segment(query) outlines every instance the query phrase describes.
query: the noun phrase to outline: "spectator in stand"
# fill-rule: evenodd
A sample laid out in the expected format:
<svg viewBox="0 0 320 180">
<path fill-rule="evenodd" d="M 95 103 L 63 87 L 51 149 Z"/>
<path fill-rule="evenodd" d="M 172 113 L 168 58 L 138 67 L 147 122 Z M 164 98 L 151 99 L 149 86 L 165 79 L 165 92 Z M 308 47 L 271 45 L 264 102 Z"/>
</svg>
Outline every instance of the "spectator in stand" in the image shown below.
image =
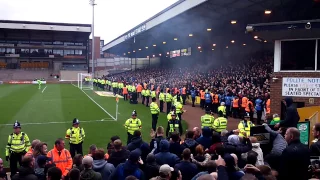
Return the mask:
<svg viewBox="0 0 320 180">
<path fill-rule="evenodd" d="M 39 167 L 35 168 L 34 167 L 35 174 L 38 178 L 38 180 L 46 180 L 46 175 L 49 168 L 54 167 L 55 167 L 55 164 L 51 164 L 47 163 L 52 159 L 46 158 L 48 157 L 44 155 L 40 155 L 37 159 L 37 166 Z"/>
<path fill-rule="evenodd" d="M 92 169 L 97 172 L 98 172 L 102 175 L 102 179 L 104 180 L 108 180 L 109 177 L 115 169 L 114 165 L 109 163 L 105 160 L 105 154 L 103 149 L 98 149 L 94 152 L 93 157 L 93 167 Z"/>
<path fill-rule="evenodd" d="M 304 180 L 308 179 L 308 168 L 310 164 L 310 157 L 309 150 L 305 145 L 300 142 L 300 133 L 298 129 L 296 128 L 288 128 L 285 135 L 285 139 L 288 143 L 288 147 L 282 152 L 281 159 L 281 165 L 279 171 L 279 180 L 290 179 L 295 179 Z"/>
<path fill-rule="evenodd" d="M 164 134 L 164 129 L 162 126 L 158 126 L 155 133 L 152 128 L 150 135 L 152 139 L 150 143 L 150 148 L 154 153 L 155 154 L 159 152 L 158 148 L 159 148 L 160 141 L 164 139 L 165 139 Z"/>
<path fill-rule="evenodd" d="M 23 157 L 21 162 L 21 166 L 18 170 L 19 173 L 14 175 L 12 178 L 12 180 L 38 180 L 37 176 L 35 175 L 34 168 L 34 159 L 30 156 L 26 156 L 24 157 Z"/>
<path fill-rule="evenodd" d="M 5 180 L 9 180 L 6 178 L 8 178 L 5 170 L 3 165 L 3 161 L 0 157 L 0 178 L 3 178 Z"/>
<path fill-rule="evenodd" d="M 204 168 L 205 166 L 205 170 L 201 172 L 200 172 L 192 178 L 192 180 L 196 180 L 203 175 L 207 175 L 205 174 L 210 175 L 212 173 L 216 172 L 217 166 L 215 161 L 211 160 L 210 160 L 205 164 Z"/>
<path fill-rule="evenodd" d="M 238 135 L 230 135 L 228 138 L 228 143 L 225 143 L 224 145 L 225 149 L 225 153 L 232 153 L 236 154 L 239 160 L 239 167 L 241 168 L 245 166 L 243 159 L 242 161 L 241 155 L 242 153 L 246 153 L 250 151 L 252 149 L 252 145 L 249 139 L 244 137 L 242 142 L 241 143 L 240 139 Z"/>
<path fill-rule="evenodd" d="M 94 144 L 90 146 L 89 149 L 89 153 L 83 157 L 90 156 L 92 157 L 92 155 L 95 151 L 97 149 L 96 144 L 95 146 Z"/>
<path fill-rule="evenodd" d="M 84 167 L 82 163 L 83 157 L 81 154 L 76 154 L 73 159 L 73 169 L 78 169 L 80 172 L 84 170 Z"/>
<path fill-rule="evenodd" d="M 109 178 L 109 180 L 123 180 L 128 176 L 134 176 L 138 179 L 141 180 L 145 180 L 145 176 L 143 171 L 140 169 L 139 168 L 139 164 L 143 164 L 143 163 L 140 157 L 141 155 L 141 151 L 138 149 L 135 150 L 131 152 L 130 153 L 129 159 L 124 163 L 119 164 L 115 170 L 111 175 Z"/>
<path fill-rule="evenodd" d="M 252 150 L 257 153 L 258 157 L 257 155 L 257 162 L 254 164 L 252 164 L 256 166 L 260 165 L 264 165 L 263 152 L 261 148 L 260 147 L 260 142 L 259 144 L 256 137 L 251 137 L 249 138 L 252 145 Z M 250 151 L 247 153 L 245 153 L 241 155 L 243 159 L 247 159 L 247 156 Z"/>
<path fill-rule="evenodd" d="M 263 124 L 266 130 L 266 131 L 270 133 L 270 142 L 272 143 L 272 147 L 271 151 L 267 156 L 266 154 L 265 161 L 274 169 L 279 171 L 280 157 L 283 151 L 287 146 L 287 143 L 283 136 L 278 132 L 277 131 L 273 131 L 266 123 Z M 282 129 L 281 127 L 280 129 Z"/>
<path fill-rule="evenodd" d="M 174 169 L 167 164 L 164 164 L 160 166 L 159 171 L 159 176 L 157 176 L 149 180 L 171 180 L 172 174 L 174 170 Z"/>
<path fill-rule="evenodd" d="M 207 153 L 205 153 L 205 152 L 202 145 L 198 145 L 196 148 L 196 152 L 194 157 L 192 153 L 191 156 L 192 162 L 196 164 L 199 170 L 199 171 L 203 171 L 205 170 L 205 166 L 207 163 L 211 158 L 211 156 Z"/>
<path fill-rule="evenodd" d="M 255 165 L 257 162 L 258 157 L 258 153 L 256 153 L 256 152 L 252 150 L 248 152 L 247 155 L 246 160 L 247 164 Z"/>
<path fill-rule="evenodd" d="M 193 129 L 194 135 L 193 139 L 197 139 L 201 137 L 202 136 L 201 131 L 201 129 L 197 127 L 194 127 Z"/>
<path fill-rule="evenodd" d="M 121 163 L 124 163 L 129 157 L 130 151 L 127 150 L 123 148 L 122 143 L 120 139 L 114 141 L 114 149 L 111 153 L 109 157 L 108 162 L 112 164 L 116 167 Z"/>
<path fill-rule="evenodd" d="M 311 145 L 310 148 L 310 152 L 311 156 L 320 156 L 320 140 L 319 142 L 320 136 L 320 123 L 316 123 L 313 127 L 312 129 L 313 137 L 315 138 L 316 142 Z"/>
<path fill-rule="evenodd" d="M 80 180 L 80 173 L 79 169 L 73 168 L 74 169 L 70 170 L 69 175 L 69 180 Z"/>
<path fill-rule="evenodd" d="M 214 132 L 212 136 L 212 142 L 208 152 L 211 154 L 214 154 L 216 150 L 217 145 L 221 145 L 222 144 L 221 139 L 221 137 L 219 133 L 215 132 Z"/>
<path fill-rule="evenodd" d="M 56 167 L 52 167 L 48 169 L 48 171 L 47 180 L 61 180 L 62 174 L 62 172 L 60 168 Z"/>
<path fill-rule="evenodd" d="M 144 170 L 146 179 L 150 179 L 159 175 L 159 170 L 160 166 L 156 163 L 156 160 L 154 154 L 150 153 L 150 155 L 149 153 L 146 160 L 146 164 Z"/>
<path fill-rule="evenodd" d="M 206 127 L 202 129 L 202 136 L 195 140 L 197 141 L 197 142 L 203 146 L 205 150 L 209 149 L 211 145 L 212 140 L 211 137 L 212 136 L 211 129 L 210 129 Z"/>
<path fill-rule="evenodd" d="M 229 180 L 240 180 L 241 178 L 244 174 L 244 172 L 238 169 L 236 165 L 235 159 L 229 154 L 225 154 L 223 160 L 224 158 L 224 160 L 226 164 L 226 169 L 228 174 Z M 219 173 L 219 170 L 218 171 Z M 218 176 L 219 178 L 219 175 Z"/>
<path fill-rule="evenodd" d="M 172 175 L 170 179 L 171 180 L 182 180 L 182 175 L 180 171 L 177 169 L 175 167 L 173 172 L 172 170 Z"/>
<path fill-rule="evenodd" d="M 139 130 L 135 130 L 133 134 L 133 138 L 132 138 L 130 143 L 128 144 L 127 149 L 130 151 L 132 151 L 136 149 L 140 149 L 141 153 L 142 151 L 141 157 L 143 161 L 145 161 L 147 156 L 148 155 L 150 151 L 150 147 L 149 147 L 148 143 L 147 143 L 142 140 L 141 131 Z"/>
<path fill-rule="evenodd" d="M 109 143 L 108 142 L 107 148 L 108 152 L 107 150 L 108 154 L 110 154 L 113 149 L 114 151 L 114 141 L 120 139 L 120 137 L 118 136 L 112 136 Z"/>
<path fill-rule="evenodd" d="M 84 169 L 85 170 L 81 171 L 80 176 L 80 180 L 102 180 L 102 175 L 100 173 L 96 172 L 92 169 L 93 165 L 93 158 L 89 156 L 83 158 L 82 163 L 84 165 Z"/>
<path fill-rule="evenodd" d="M 162 140 L 160 141 L 159 154 L 158 152 L 155 156 L 157 164 L 161 165 L 166 164 L 167 164 L 172 167 L 173 166 L 179 162 L 180 160 L 178 156 L 174 154 L 169 152 L 170 144 L 167 140 Z"/>
<path fill-rule="evenodd" d="M 300 117 L 299 115 L 296 107 L 294 107 L 293 103 L 293 99 L 290 97 L 286 97 L 283 101 L 286 107 L 286 112 L 285 119 L 279 123 L 278 122 L 275 126 L 275 128 L 282 127 L 288 127 L 286 128 L 293 127 L 297 127 L 297 125 L 300 119 Z"/>
<path fill-rule="evenodd" d="M 197 166 L 191 162 L 191 153 L 190 149 L 187 148 L 183 150 L 182 157 L 182 161 L 174 166 L 176 167 L 174 168 L 179 169 L 182 175 L 182 180 L 190 180 L 199 172 Z"/>
<path fill-rule="evenodd" d="M 41 142 L 40 140 L 36 139 L 32 141 L 31 146 L 31 147 L 25 155 L 25 156 L 29 156 L 27 155 L 32 156 L 33 156 L 33 152 L 37 144 Z"/>
<path fill-rule="evenodd" d="M 180 145 L 180 138 L 179 133 L 175 132 L 171 134 L 170 141 L 170 150 L 169 148 L 170 153 L 176 154 L 180 159 L 184 148 Z"/>
<path fill-rule="evenodd" d="M 189 131 L 191 130 L 187 131 L 185 137 L 186 135 L 186 138 L 183 143 L 182 145 L 183 149 L 188 148 L 191 150 L 192 154 L 195 154 L 195 149 L 198 144 L 194 139 L 195 135 L 194 136 L 194 131 Z"/>
</svg>

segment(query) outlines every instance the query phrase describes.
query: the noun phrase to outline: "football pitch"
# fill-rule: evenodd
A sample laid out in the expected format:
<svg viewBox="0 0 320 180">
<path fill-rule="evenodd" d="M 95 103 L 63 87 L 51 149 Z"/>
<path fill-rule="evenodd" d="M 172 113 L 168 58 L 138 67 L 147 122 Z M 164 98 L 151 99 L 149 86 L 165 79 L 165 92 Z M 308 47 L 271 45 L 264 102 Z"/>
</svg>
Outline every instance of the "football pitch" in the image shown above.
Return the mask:
<svg viewBox="0 0 320 180">
<path fill-rule="evenodd" d="M 4 157 L 5 153 L 4 149 L 7 143 L 8 135 L 13 132 L 13 123 L 17 120 L 21 123 L 22 131 L 28 134 L 30 140 L 37 139 L 47 143 L 50 150 L 53 146 L 54 142 L 57 138 L 64 138 L 67 129 L 72 127 L 72 120 L 77 117 L 80 121 L 80 126 L 84 128 L 86 135 L 83 148 L 86 154 L 91 144 L 96 144 L 98 147 L 106 149 L 107 144 L 110 140 L 111 135 L 119 135 L 125 145 L 128 137 L 123 125 L 127 119 L 131 117 L 132 110 L 136 110 L 142 122 L 142 135 L 144 140 L 149 142 L 150 138 L 151 120 L 151 116 L 149 108 L 139 104 L 131 104 L 127 101 L 119 100 L 118 109 L 118 117 L 115 121 L 116 113 L 116 102 L 115 97 L 106 97 L 100 96 L 91 90 L 83 91 L 71 84 L 47 84 L 38 89 L 38 85 L 0 85 L 0 110 L 1 114 L 0 123 L 0 147 L 2 147 L 0 157 Z M 158 124 L 166 127 L 167 123 L 166 114 L 162 113 L 159 117 Z M 69 149 L 68 145 L 65 147 Z"/>
</svg>

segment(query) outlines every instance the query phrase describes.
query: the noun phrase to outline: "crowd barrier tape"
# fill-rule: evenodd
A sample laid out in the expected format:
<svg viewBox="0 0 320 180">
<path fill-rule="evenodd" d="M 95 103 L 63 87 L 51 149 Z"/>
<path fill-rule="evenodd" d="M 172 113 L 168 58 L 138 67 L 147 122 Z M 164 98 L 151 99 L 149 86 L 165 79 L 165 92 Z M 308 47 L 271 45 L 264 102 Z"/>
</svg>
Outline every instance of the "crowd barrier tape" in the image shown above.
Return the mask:
<svg viewBox="0 0 320 180">
<path fill-rule="evenodd" d="M 36 81 L 10 81 L 7 83 L 12 84 L 38 84 L 38 82 Z M 44 81 L 41 81 L 42 84 L 46 84 L 48 82 Z"/>
</svg>

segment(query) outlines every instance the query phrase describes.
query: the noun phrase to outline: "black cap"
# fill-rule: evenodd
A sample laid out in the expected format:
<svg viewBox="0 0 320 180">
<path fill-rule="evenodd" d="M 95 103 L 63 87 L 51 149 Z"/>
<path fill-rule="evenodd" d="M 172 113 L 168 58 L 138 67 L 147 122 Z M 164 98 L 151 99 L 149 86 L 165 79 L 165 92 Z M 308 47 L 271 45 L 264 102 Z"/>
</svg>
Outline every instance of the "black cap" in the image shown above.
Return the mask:
<svg viewBox="0 0 320 180">
<path fill-rule="evenodd" d="M 16 120 L 17 121 L 13 124 L 13 128 L 21 128 L 21 127 L 20 123 Z"/>
<path fill-rule="evenodd" d="M 76 118 L 73 119 L 73 124 L 75 125 L 76 124 L 80 124 L 80 121 Z"/>
</svg>

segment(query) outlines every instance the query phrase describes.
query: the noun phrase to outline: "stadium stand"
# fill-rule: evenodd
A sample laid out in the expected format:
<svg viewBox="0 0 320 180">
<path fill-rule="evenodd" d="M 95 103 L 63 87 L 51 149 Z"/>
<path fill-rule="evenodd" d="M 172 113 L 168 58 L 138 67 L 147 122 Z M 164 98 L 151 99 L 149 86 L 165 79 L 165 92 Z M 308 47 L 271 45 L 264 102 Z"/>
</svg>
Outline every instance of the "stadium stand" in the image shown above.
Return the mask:
<svg viewBox="0 0 320 180">
<path fill-rule="evenodd" d="M 263 125 L 255 127 L 270 136 L 267 143 L 270 147 L 264 146 L 266 137 L 261 135 L 257 136 L 253 133 L 247 135 L 247 129 L 252 127 L 240 120 L 239 126 L 231 128 L 228 123 L 228 128 L 220 132 L 212 132 L 209 128 L 189 127 L 186 133 L 182 134 L 174 132 L 165 137 L 164 127 L 157 127 L 156 131 L 150 131 L 150 142 L 144 142 L 148 135 L 142 134 L 139 130 L 135 130 L 126 146 L 123 142 L 127 141 L 116 136 L 111 137 L 106 150 L 97 148 L 94 144 L 90 146 L 90 150 L 87 155 L 83 157 L 85 153 L 76 155 L 71 164 L 71 158 L 68 151 L 64 150 L 64 143 L 62 139 L 56 140 L 54 152 L 47 153 L 45 144 L 36 142 L 22 160 L 22 166 L 11 179 L 46 179 L 46 173 L 49 179 L 82 179 L 125 180 L 129 179 L 140 180 L 150 179 L 155 180 L 232 180 L 254 179 L 265 180 L 284 180 L 289 179 L 306 180 L 312 178 L 320 179 L 319 157 L 320 153 L 320 141 L 316 141 L 309 147 L 302 142 L 301 130 L 296 127 L 300 117 L 296 107 L 292 104 L 293 100 L 287 97 L 285 101 L 287 107 L 284 118 L 273 125 L 264 118 Z M 146 87 L 151 90 L 151 86 L 161 89 L 172 88 L 172 95 L 176 95 L 181 92 L 180 88 L 186 87 L 187 94 L 191 96 L 191 91 L 196 90 L 196 94 L 206 90 L 211 91 L 218 96 L 218 104 L 223 103 L 227 105 L 227 95 L 232 97 L 229 107 L 235 101 L 235 97 L 239 97 L 235 114 L 238 118 L 250 118 L 237 112 L 249 108 L 250 113 L 252 106 L 240 107 L 243 103 L 242 97 L 247 96 L 252 103 L 259 120 L 258 111 L 268 113 L 262 107 L 267 105 L 271 90 L 270 83 L 274 67 L 273 54 L 262 52 L 243 58 L 233 57 L 227 60 L 223 58 L 214 63 L 208 63 L 213 60 L 203 61 L 198 57 L 189 62 L 183 61 L 177 62 L 173 65 L 154 68 L 148 68 L 116 74 L 110 74 L 94 78 L 106 80 L 109 84 L 105 87 L 110 90 L 118 90 L 117 82 L 127 85 L 137 85 L 147 83 Z M 320 123 L 315 123 L 314 127 L 310 127 L 312 134 L 316 139 L 320 138 Z M 241 4 L 249 8 L 253 8 L 251 2 L 261 10 L 262 2 L 245 1 L 249 4 Z M 0 178 L 7 178 L 3 165 L 3 159 L 0 159 Z M 68 71 L 61 74 L 65 79 L 74 78 L 75 74 Z M 205 7 L 216 6 L 209 0 Z M 184 2 L 191 3 L 196 1 L 178 1 L 176 6 Z M 219 4 L 223 6 L 228 6 L 235 3 L 233 0 L 230 4 Z M 0 73 L 0 77 L 6 77 L 6 73 Z M 123 47 L 116 47 L 114 51 L 118 51 Z M 316 3 L 316 9 L 319 10 L 320 5 Z M 105 139 L 95 139 L 95 141 L 105 141 Z M 291 9 L 294 15 L 298 10 Z M 319 11 L 313 15 L 319 17 Z M 275 10 L 282 9 L 276 5 Z M 94 82 L 98 89 L 99 83 Z M 294 6 L 300 10 L 301 6 Z M 73 123 L 78 123 L 77 118 Z M 135 123 L 132 127 L 138 127 Z M 112 82 L 117 84 L 113 87 Z M 227 114 L 228 118 L 233 115 Z M 257 120 L 256 124 L 262 123 Z M 35 167 L 33 161 L 37 162 Z M 294 4 L 299 2 L 294 0 Z M 246 9 L 245 13 L 250 13 Z M 279 1 L 271 1 L 275 3 Z"/>
</svg>

